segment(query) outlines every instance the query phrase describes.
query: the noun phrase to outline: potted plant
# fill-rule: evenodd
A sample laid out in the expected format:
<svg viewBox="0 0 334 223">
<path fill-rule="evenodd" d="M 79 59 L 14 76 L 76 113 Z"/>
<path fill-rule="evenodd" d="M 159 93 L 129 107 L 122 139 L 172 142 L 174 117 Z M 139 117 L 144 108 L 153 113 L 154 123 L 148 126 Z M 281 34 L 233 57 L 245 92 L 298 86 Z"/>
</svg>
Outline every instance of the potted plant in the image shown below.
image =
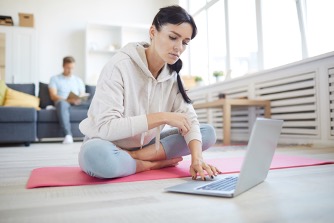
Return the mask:
<svg viewBox="0 0 334 223">
<path fill-rule="evenodd" d="M 194 80 L 195 80 L 197 86 L 201 86 L 203 82 L 203 80 L 201 76 L 195 76 Z"/>
<path fill-rule="evenodd" d="M 220 78 L 224 76 L 224 72 L 222 71 L 215 71 L 214 70 L 213 75 L 216 79 L 216 82 L 220 81 L 222 79 Z"/>
</svg>

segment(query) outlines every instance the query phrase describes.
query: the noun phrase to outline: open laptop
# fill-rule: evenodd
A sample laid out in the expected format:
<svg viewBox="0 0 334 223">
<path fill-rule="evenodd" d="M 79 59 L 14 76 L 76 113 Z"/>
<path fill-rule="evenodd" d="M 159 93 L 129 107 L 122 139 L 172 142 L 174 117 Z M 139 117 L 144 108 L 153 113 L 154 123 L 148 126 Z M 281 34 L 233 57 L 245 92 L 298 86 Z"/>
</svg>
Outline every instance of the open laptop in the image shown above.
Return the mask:
<svg viewBox="0 0 334 223">
<path fill-rule="evenodd" d="M 267 176 L 274 154 L 282 128 L 283 122 L 282 120 L 277 120 L 261 118 L 257 118 L 253 127 L 246 153 L 239 175 L 218 175 L 215 179 L 210 181 L 195 180 L 189 180 L 189 182 L 166 188 L 165 189 L 166 191 L 184 193 L 205 195 L 227 197 L 234 197 L 248 190 L 264 181 Z"/>
</svg>

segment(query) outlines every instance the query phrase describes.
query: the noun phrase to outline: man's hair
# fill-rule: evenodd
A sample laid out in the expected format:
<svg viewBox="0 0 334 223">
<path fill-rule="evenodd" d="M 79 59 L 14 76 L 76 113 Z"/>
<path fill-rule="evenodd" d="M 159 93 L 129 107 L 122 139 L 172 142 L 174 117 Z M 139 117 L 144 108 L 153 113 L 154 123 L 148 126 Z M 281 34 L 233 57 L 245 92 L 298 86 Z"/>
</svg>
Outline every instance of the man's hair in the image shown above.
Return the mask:
<svg viewBox="0 0 334 223">
<path fill-rule="evenodd" d="M 63 66 L 66 64 L 71 63 L 75 63 L 75 59 L 71 56 L 66 56 L 68 57 L 64 57 L 63 60 Z"/>
</svg>

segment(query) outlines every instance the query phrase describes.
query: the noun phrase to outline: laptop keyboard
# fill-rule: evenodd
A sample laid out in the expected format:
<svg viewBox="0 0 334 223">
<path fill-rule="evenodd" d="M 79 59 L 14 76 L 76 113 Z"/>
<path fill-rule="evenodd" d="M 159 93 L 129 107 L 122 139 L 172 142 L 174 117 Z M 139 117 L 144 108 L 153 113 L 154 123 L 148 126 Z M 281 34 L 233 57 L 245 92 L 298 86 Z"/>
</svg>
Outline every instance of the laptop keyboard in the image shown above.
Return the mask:
<svg viewBox="0 0 334 223">
<path fill-rule="evenodd" d="M 206 190 L 223 191 L 228 191 L 233 190 L 235 189 L 238 178 L 237 176 L 233 176 L 220 180 L 216 181 L 212 183 L 205 185 L 201 187 L 197 188 L 197 190 Z"/>
</svg>

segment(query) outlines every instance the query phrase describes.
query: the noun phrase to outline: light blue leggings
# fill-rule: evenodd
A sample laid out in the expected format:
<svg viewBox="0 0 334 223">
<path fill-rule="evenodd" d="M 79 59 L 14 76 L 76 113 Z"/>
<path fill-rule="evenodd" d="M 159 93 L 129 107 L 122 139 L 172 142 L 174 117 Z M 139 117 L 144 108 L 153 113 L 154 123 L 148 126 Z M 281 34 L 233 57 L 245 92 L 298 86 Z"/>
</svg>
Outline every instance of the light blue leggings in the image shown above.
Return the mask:
<svg viewBox="0 0 334 223">
<path fill-rule="evenodd" d="M 126 152 L 118 148 L 110 141 L 95 138 L 87 141 L 82 145 L 79 155 L 79 164 L 82 170 L 91 176 L 99 178 L 114 178 L 126 176 L 134 174 L 136 171 L 136 161 Z M 178 133 L 178 129 L 173 128 L 161 133 L 160 141 L 165 151 L 167 159 L 170 159 L 191 154 L 183 136 Z M 202 151 L 206 150 L 216 142 L 216 136 L 214 128 L 210 125 L 206 124 L 201 124 L 200 129 L 202 136 Z M 155 143 L 155 139 L 153 139 L 148 145 Z"/>
</svg>

